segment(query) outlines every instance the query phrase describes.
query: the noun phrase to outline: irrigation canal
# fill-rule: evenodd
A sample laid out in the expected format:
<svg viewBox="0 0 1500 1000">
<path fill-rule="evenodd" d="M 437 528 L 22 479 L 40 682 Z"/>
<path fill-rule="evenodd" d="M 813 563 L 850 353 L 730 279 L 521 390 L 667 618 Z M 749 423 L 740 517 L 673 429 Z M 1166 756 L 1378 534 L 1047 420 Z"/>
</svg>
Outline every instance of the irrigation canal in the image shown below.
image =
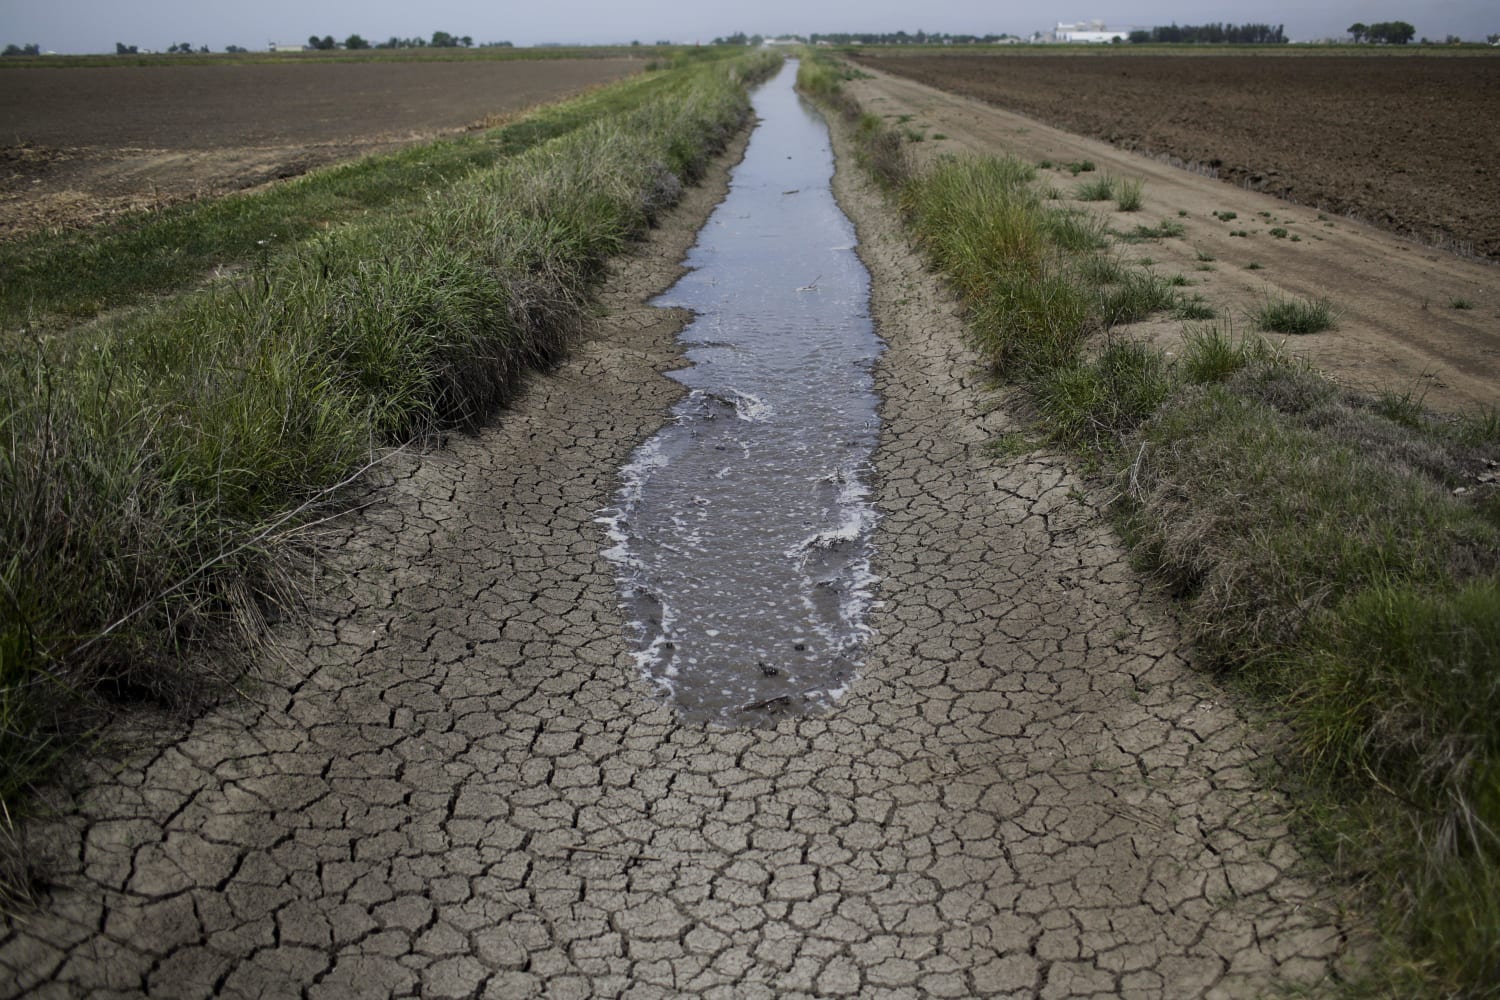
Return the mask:
<svg viewBox="0 0 1500 1000">
<path fill-rule="evenodd" d="M 625 469 L 618 507 L 604 513 L 643 671 L 691 720 L 759 721 L 826 704 L 845 690 L 855 669 L 871 595 L 870 538 L 875 518 L 867 483 L 878 427 L 872 367 L 881 349 L 869 312 L 870 276 L 854 251 L 855 233 L 830 190 L 835 160 L 823 117 L 794 91 L 795 61 L 752 95 L 759 123 L 729 188 L 686 260 L 689 272 L 655 304 L 691 309 L 697 317 L 680 335 L 690 366 L 670 373 L 690 390 L 663 429 L 638 449 Z"/>
</svg>

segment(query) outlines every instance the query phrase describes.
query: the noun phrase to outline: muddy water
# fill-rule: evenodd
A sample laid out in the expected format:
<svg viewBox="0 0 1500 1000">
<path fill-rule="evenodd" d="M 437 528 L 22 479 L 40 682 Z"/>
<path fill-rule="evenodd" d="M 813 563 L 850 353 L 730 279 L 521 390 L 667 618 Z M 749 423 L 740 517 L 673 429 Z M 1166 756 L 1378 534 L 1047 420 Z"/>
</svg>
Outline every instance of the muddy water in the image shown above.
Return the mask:
<svg viewBox="0 0 1500 1000">
<path fill-rule="evenodd" d="M 833 159 L 826 124 L 793 90 L 794 62 L 753 95 L 759 122 L 724 202 L 715 211 L 686 260 L 688 273 L 656 303 L 692 309 L 697 318 L 680 334 L 690 366 L 670 373 L 690 390 L 661 432 L 639 447 L 624 471 L 617 507 L 605 513 L 625 603 L 635 628 L 639 667 L 691 720 L 749 723 L 827 705 L 841 694 L 856 671 L 871 596 L 870 537 L 875 515 L 867 499 L 868 465 L 878 430 L 872 368 L 881 347 L 868 313 L 869 276 L 854 252 L 855 232 L 830 193 Z"/>
</svg>

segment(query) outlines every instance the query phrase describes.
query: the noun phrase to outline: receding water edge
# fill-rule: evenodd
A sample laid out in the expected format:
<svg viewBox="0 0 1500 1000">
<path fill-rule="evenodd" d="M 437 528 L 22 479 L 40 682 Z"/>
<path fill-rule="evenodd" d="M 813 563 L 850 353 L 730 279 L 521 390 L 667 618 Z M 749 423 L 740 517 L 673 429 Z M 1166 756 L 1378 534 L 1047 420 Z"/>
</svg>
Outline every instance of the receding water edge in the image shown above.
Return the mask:
<svg viewBox="0 0 1500 1000">
<path fill-rule="evenodd" d="M 685 260 L 689 272 L 653 304 L 690 309 L 696 318 L 679 334 L 688 366 L 668 373 L 689 390 L 658 433 L 639 447 L 623 470 L 615 505 L 602 514 L 641 672 L 688 720 L 729 724 L 761 721 L 827 707 L 845 692 L 860 666 L 874 588 L 871 541 L 876 515 L 869 498 L 870 461 L 879 433 L 873 366 L 882 348 L 869 313 L 870 277 L 855 252 L 854 228 L 832 197 L 833 154 L 826 122 L 793 89 L 795 63 L 751 95 L 759 120 L 724 200 L 714 211 Z"/>
</svg>

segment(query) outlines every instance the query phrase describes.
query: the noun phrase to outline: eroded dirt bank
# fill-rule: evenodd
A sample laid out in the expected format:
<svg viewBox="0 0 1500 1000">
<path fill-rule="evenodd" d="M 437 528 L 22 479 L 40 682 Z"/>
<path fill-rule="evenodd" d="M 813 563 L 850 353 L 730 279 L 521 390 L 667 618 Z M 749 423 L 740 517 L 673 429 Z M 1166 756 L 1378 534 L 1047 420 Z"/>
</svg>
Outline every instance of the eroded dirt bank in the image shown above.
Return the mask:
<svg viewBox="0 0 1500 1000">
<path fill-rule="evenodd" d="M 948 303 L 900 242 L 889 215 L 845 166 L 836 182 L 875 280 L 874 312 L 890 347 L 878 371 L 885 421 L 879 465 L 881 607 L 869 660 L 848 698 L 827 715 L 737 731 L 679 724 L 634 676 L 596 512 L 610 501 L 620 463 L 658 423 L 679 387 L 656 374 L 674 362 L 677 318 L 639 304 L 667 284 L 716 190 L 702 190 L 611 283 L 611 315 L 565 364 L 483 434 L 401 464 L 385 503 L 350 521 L 338 559 L 348 578 L 328 587 L 311 630 L 284 636 L 285 675 L 112 769 L 100 764 L 73 814 L 33 833 L 53 853 L 58 885 L 0 937 L 0 989 L 41 995 L 639 997 L 1263 995 L 1275 980 L 1315 981 L 1338 959 L 1345 937 L 1330 898 L 1301 877 L 1282 802 L 1255 774 L 1266 745 L 1184 661 L 1170 622 L 1145 592 L 1078 482 L 1052 458 L 999 466 L 982 448 L 1006 418 L 989 413 Z"/>
</svg>

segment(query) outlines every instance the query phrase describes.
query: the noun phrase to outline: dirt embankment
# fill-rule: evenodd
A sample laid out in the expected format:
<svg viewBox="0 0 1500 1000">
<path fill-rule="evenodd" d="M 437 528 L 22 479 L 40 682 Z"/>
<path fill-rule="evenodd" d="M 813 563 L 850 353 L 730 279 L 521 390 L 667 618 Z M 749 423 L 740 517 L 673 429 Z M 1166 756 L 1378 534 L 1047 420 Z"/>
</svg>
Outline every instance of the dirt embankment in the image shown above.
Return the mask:
<svg viewBox="0 0 1500 1000">
<path fill-rule="evenodd" d="M 9 68 L 0 75 L 0 239 L 48 227 L 86 224 L 119 212 L 220 194 L 303 173 L 313 168 L 451 133 L 637 72 L 642 62 L 629 59 L 577 60 L 196 65 L 99 68 Z"/>
<path fill-rule="evenodd" d="M 1214 168 L 1221 178 L 1303 204 L 1353 216 L 1420 239 L 1471 248 L 1478 255 L 1500 261 L 1500 112 L 1500 56 L 1322 56 L 1286 53 L 1259 55 L 1141 55 L 1128 52 L 1072 55 L 864 56 L 857 61 L 954 93 L 969 96 L 1123 148 L 1166 155 Z"/>
</svg>

